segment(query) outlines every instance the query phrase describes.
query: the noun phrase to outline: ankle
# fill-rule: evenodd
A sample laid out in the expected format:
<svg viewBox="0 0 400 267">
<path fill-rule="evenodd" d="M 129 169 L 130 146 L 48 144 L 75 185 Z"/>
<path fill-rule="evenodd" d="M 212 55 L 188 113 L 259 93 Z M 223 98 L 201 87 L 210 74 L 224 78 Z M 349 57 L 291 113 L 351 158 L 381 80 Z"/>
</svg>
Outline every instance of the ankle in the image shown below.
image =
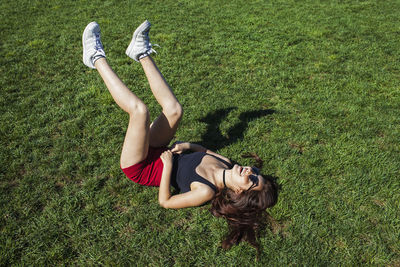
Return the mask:
<svg viewBox="0 0 400 267">
<path fill-rule="evenodd" d="M 97 68 L 104 64 L 104 63 L 108 63 L 107 62 L 105 57 L 100 57 L 94 60 L 94 66 Z"/>
<path fill-rule="evenodd" d="M 145 63 L 151 61 L 151 58 L 149 54 L 144 54 L 139 57 L 139 62 L 141 63 Z"/>
</svg>

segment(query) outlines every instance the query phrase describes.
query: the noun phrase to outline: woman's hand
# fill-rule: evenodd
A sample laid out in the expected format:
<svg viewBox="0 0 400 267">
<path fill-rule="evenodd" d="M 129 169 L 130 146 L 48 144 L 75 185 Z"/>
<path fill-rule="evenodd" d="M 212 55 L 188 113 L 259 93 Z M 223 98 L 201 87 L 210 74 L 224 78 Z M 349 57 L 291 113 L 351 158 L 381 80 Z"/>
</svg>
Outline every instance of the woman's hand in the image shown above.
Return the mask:
<svg viewBox="0 0 400 267">
<path fill-rule="evenodd" d="M 207 150 L 207 149 L 200 145 L 192 143 L 186 142 L 176 141 L 171 147 L 171 152 L 173 153 L 180 154 L 185 151 L 188 150 L 190 150 L 196 152 L 206 152 Z"/>
<path fill-rule="evenodd" d="M 171 146 L 171 152 L 173 153 L 180 154 L 185 151 L 190 149 L 190 145 L 192 145 L 188 142 L 184 142 L 178 141 Z"/>
<path fill-rule="evenodd" d="M 172 150 L 167 150 L 163 152 L 160 157 L 165 167 L 166 166 L 172 166 L 173 160 L 173 155 L 171 151 Z"/>
</svg>

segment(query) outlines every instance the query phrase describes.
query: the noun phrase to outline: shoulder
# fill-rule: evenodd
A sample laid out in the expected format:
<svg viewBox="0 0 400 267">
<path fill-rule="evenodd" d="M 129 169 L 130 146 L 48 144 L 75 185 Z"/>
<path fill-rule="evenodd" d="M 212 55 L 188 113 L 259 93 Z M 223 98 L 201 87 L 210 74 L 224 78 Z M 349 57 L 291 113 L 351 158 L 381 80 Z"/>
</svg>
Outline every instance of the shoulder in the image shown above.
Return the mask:
<svg viewBox="0 0 400 267">
<path fill-rule="evenodd" d="M 192 192 L 196 192 L 196 195 L 205 199 L 210 200 L 214 197 L 215 193 L 215 191 L 209 186 L 200 182 L 192 182 L 190 186 Z"/>
<path fill-rule="evenodd" d="M 232 162 L 227 158 L 221 155 L 211 151 L 207 151 L 207 154 L 212 156 L 216 158 L 217 159 L 222 162 L 229 167 L 230 167 L 232 166 Z"/>
</svg>

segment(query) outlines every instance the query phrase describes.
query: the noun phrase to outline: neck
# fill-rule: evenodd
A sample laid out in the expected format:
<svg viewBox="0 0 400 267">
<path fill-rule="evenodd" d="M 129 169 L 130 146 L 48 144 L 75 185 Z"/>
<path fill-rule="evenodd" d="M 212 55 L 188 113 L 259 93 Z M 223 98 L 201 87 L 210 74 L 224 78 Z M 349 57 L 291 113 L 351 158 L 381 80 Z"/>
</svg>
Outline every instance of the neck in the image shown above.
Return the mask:
<svg viewBox="0 0 400 267">
<path fill-rule="evenodd" d="M 217 170 L 216 175 L 217 179 L 215 179 L 217 187 L 220 189 L 222 189 L 226 187 L 228 188 L 232 188 L 231 185 L 231 177 L 232 173 L 230 169 L 220 168 L 222 169 Z M 224 181 L 224 173 L 225 175 L 225 184 Z"/>
</svg>

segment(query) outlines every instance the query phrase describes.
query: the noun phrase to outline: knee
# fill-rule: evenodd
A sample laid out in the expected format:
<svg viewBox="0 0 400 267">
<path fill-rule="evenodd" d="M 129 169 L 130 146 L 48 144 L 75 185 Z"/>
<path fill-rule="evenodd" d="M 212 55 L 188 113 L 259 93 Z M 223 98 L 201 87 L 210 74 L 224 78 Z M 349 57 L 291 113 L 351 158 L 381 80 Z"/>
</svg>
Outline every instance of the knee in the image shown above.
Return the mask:
<svg viewBox="0 0 400 267">
<path fill-rule="evenodd" d="M 167 108 L 169 109 L 163 111 L 167 117 L 173 119 L 177 121 L 181 119 L 183 115 L 183 110 L 182 106 L 178 103 L 175 104 L 171 106 Z"/>
<path fill-rule="evenodd" d="M 128 112 L 129 114 L 137 117 L 138 116 L 145 117 L 149 118 L 149 112 L 147 106 L 142 102 L 134 102 L 129 104 Z"/>
</svg>

